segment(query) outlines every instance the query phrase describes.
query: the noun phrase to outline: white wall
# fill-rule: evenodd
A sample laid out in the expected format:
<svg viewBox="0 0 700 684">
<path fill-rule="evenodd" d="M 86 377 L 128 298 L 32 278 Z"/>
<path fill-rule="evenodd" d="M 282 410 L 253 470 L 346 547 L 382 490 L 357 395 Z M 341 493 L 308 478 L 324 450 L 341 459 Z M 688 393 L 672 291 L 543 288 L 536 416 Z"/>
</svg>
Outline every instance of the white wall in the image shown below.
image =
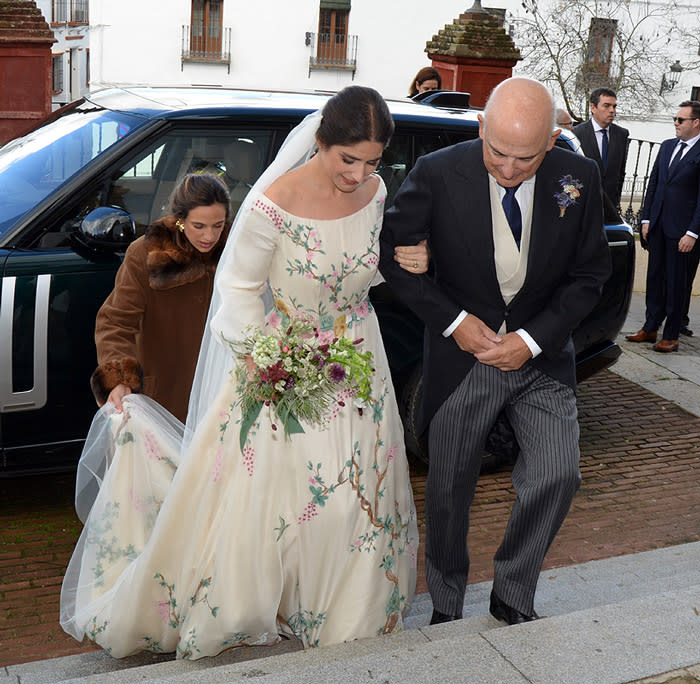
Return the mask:
<svg viewBox="0 0 700 684">
<path fill-rule="evenodd" d="M 89 92 L 89 88 L 87 84 L 87 57 L 89 45 L 89 25 L 78 26 L 64 25 L 51 26 L 52 14 L 52 0 L 36 0 L 36 4 L 47 23 L 52 29 L 57 42 L 52 45 L 52 55 L 60 55 L 63 63 L 63 90 L 52 97 L 54 109 L 73 100 L 77 99 Z M 75 51 L 71 60 L 71 51 Z"/>
<path fill-rule="evenodd" d="M 429 7 L 420 3 L 401 3 L 402 12 L 397 12 L 397 2 L 353 0 L 348 33 L 358 35 L 357 68 L 353 82 L 351 73 L 343 71 L 309 71 L 309 58 L 314 52 L 304 44 L 306 32 L 318 33 L 319 0 L 253 0 L 224 0 L 223 25 L 232 29 L 232 59 L 230 75 L 224 65 L 186 63 L 181 70 L 181 26 L 190 24 L 190 0 L 90 0 L 92 71 L 92 88 L 132 84 L 167 85 L 216 85 L 242 88 L 336 90 L 354 82 L 373 86 L 389 97 L 404 97 L 414 72 L 430 63 L 424 51 L 426 40 L 465 9 L 462 3 L 454 0 L 434 0 Z"/>
<path fill-rule="evenodd" d="M 290 90 L 337 90 L 353 82 L 375 87 L 387 97 L 405 97 L 412 77 L 418 69 L 430 63 L 424 50 L 427 40 L 471 5 L 471 0 L 352 0 L 348 33 L 358 35 L 357 68 L 354 80 L 347 71 L 309 71 L 308 64 L 313 51 L 304 44 L 305 32 L 318 32 L 319 0 L 224 0 L 223 25 L 232 29 L 232 54 L 230 74 L 223 65 L 186 63 L 181 67 L 181 26 L 190 24 L 191 0 L 90 0 L 91 88 L 96 89 L 113 85 L 213 85 L 233 87 Z M 690 96 L 690 85 L 700 85 L 698 74 L 684 72 L 669 101 L 668 112 L 673 113 L 678 102 Z M 521 10 L 519 0 L 484 0 L 484 5 L 504 7 L 513 13 Z M 633 108 L 621 101 L 621 114 L 632 114 Z M 687 51 L 697 50 L 697 46 L 686 46 Z M 691 0 L 696 6 L 700 0 Z"/>
</svg>

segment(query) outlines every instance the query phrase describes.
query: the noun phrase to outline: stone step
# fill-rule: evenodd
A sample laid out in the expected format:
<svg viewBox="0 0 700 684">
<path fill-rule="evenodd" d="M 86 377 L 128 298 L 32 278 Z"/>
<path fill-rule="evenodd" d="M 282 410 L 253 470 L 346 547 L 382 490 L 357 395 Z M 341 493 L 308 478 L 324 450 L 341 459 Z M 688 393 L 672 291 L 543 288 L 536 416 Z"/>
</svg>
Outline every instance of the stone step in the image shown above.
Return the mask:
<svg viewBox="0 0 700 684">
<path fill-rule="evenodd" d="M 531 623 L 509 627 L 483 617 L 406 631 L 394 636 L 364 640 L 313 650 L 274 655 L 256 660 L 213 666 L 214 659 L 184 663 L 171 661 L 114 671 L 57 679 L 35 678 L 27 674 L 16 680 L 22 684 L 41 682 L 61 682 L 65 684 L 133 684 L 231 684 L 235 683 L 290 684 L 349 682 L 356 684 L 406 684 L 484 682 L 551 684 L 608 684 L 631 681 L 653 674 L 690 666 L 700 661 L 700 586 L 550 617 Z"/>
<path fill-rule="evenodd" d="M 538 586 L 537 611 L 549 617 L 526 625 L 507 627 L 488 616 L 489 582 L 468 586 L 463 621 L 428 627 L 432 605 L 427 594 L 417 596 L 406 619 L 406 630 L 400 634 L 303 651 L 297 641 L 284 641 L 274 647 L 239 648 L 216 657 L 190 662 L 174 661 L 171 656 L 140 655 L 116 661 L 101 651 L 8 667 L 0 678 L 0 684 L 99 683 L 121 684 L 166 682 L 170 683 L 279 682 L 418 682 L 567 682 L 584 683 L 628 681 L 700 662 L 700 542 L 542 572 Z"/>
</svg>

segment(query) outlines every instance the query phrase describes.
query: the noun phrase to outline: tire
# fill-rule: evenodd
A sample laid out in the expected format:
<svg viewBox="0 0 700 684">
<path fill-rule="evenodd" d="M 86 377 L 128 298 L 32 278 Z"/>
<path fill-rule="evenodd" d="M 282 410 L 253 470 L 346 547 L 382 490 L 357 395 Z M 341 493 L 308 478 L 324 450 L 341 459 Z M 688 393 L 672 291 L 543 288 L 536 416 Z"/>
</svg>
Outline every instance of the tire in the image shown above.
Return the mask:
<svg viewBox="0 0 700 684">
<path fill-rule="evenodd" d="M 402 384 L 399 396 L 399 411 L 403 422 L 405 443 L 408 454 L 424 464 L 429 464 L 428 443 L 418 431 L 418 416 L 422 393 L 422 364 L 418 364 L 408 375 Z M 512 465 L 515 461 L 520 450 L 512 428 L 505 414 L 501 413 L 488 436 L 485 450 L 482 457 L 481 472 L 485 473 L 492 472 Z"/>
<path fill-rule="evenodd" d="M 418 363 L 408 375 L 402 385 L 399 397 L 399 412 L 403 423 L 405 444 L 408 454 L 427 465 L 429 461 L 427 440 L 423 439 L 418 430 L 418 417 L 422 392 L 422 364 Z"/>
</svg>

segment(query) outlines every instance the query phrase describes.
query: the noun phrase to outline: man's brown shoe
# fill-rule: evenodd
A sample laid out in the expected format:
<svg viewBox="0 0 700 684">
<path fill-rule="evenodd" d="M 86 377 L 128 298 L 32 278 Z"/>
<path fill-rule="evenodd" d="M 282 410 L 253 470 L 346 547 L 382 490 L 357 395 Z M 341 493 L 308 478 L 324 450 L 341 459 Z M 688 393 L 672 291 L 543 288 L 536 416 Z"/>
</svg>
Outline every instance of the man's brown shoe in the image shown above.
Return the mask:
<svg viewBox="0 0 700 684">
<path fill-rule="evenodd" d="M 678 351 L 679 345 L 679 340 L 673 340 L 661 339 L 658 343 L 654 344 L 652 348 L 654 351 L 666 353 L 670 352 L 674 352 Z"/>
<path fill-rule="evenodd" d="M 642 329 L 635 334 L 625 336 L 627 340 L 633 342 L 656 342 L 657 336 L 657 332 L 648 332 Z"/>
</svg>

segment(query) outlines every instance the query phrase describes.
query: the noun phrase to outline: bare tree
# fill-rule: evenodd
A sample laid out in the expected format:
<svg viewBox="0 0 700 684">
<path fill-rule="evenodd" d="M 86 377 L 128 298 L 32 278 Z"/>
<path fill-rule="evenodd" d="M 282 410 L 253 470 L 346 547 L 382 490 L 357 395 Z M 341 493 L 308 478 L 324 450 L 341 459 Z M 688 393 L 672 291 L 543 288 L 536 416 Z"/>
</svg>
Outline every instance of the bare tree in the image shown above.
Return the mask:
<svg viewBox="0 0 700 684">
<path fill-rule="evenodd" d="M 588 96 L 595 87 L 604 86 L 614 89 L 629 111 L 641 115 L 657 110 L 664 96 L 658 92 L 662 76 L 678 54 L 687 55 L 689 45 L 698 46 L 698 7 L 680 6 L 673 0 L 655 2 L 631 0 L 522 0 L 523 11 L 511 18 L 513 37 L 524 58 L 517 69 L 548 84 L 561 98 L 572 117 L 581 120 L 588 118 Z M 697 56 L 693 64 L 686 60 L 685 68 L 697 68 Z"/>
</svg>

